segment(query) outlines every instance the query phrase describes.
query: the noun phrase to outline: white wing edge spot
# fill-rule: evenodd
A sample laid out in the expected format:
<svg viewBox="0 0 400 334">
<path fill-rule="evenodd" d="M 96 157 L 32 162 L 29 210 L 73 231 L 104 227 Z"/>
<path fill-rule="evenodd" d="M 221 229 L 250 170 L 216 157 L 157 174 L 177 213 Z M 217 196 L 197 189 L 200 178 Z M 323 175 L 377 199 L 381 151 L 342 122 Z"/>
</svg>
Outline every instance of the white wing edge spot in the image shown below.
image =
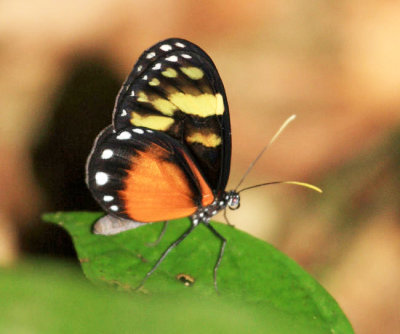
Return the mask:
<svg viewBox="0 0 400 334">
<path fill-rule="evenodd" d="M 185 54 L 180 55 L 184 58 L 189 59 L 193 58 L 190 56 L 191 55 Z"/>
<path fill-rule="evenodd" d="M 103 201 L 106 202 L 110 202 L 114 200 L 114 197 L 110 195 L 106 195 L 103 197 Z"/>
<path fill-rule="evenodd" d="M 168 51 L 172 50 L 172 49 L 171 45 L 165 44 L 164 43 L 161 47 L 160 45 L 160 49 L 164 51 Z"/>
<path fill-rule="evenodd" d="M 161 69 L 161 63 L 159 63 L 155 64 L 152 68 L 153 70 L 157 70 Z"/>
<path fill-rule="evenodd" d="M 176 62 L 178 61 L 178 57 L 176 55 L 172 55 L 172 56 L 165 58 L 166 60 L 172 62 Z"/>
<path fill-rule="evenodd" d="M 139 134 L 143 134 L 144 132 L 144 130 L 139 128 L 136 128 L 132 130 L 134 132 Z"/>
<path fill-rule="evenodd" d="M 152 58 L 156 55 L 155 52 L 151 52 L 147 54 L 146 57 L 147 59 L 151 59 Z"/>
<path fill-rule="evenodd" d="M 129 139 L 131 138 L 131 134 L 127 131 L 124 131 L 120 133 L 116 138 L 119 140 L 124 140 Z"/>
<path fill-rule="evenodd" d="M 177 47 L 184 48 L 185 46 L 186 45 L 180 42 L 176 42 L 175 44 Z"/>
<path fill-rule="evenodd" d="M 143 68 L 142 65 L 139 65 L 137 69 L 137 70 L 139 73 L 142 69 Z"/>
<path fill-rule="evenodd" d="M 117 209 L 119 209 L 117 205 L 112 205 L 111 207 L 110 205 L 110 210 L 114 211 L 115 212 L 119 210 Z"/>
<path fill-rule="evenodd" d="M 97 172 L 95 175 L 95 180 L 97 185 L 102 186 L 100 185 L 105 185 L 108 181 L 109 180 L 109 176 L 106 173 L 102 172 Z"/>
<path fill-rule="evenodd" d="M 113 156 L 114 152 L 110 149 L 107 149 L 103 150 L 101 157 L 103 159 L 109 159 Z"/>
<path fill-rule="evenodd" d="M 124 108 L 121 113 L 121 116 L 126 116 L 127 114 L 127 112 Z"/>
</svg>

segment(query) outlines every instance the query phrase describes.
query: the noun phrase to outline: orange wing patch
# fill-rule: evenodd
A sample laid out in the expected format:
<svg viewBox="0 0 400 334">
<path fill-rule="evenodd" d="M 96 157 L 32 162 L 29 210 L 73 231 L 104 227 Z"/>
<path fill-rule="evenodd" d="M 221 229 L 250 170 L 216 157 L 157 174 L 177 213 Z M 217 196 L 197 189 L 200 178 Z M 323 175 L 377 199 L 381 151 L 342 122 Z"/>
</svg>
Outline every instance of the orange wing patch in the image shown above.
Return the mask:
<svg viewBox="0 0 400 334">
<path fill-rule="evenodd" d="M 165 149 L 155 144 L 151 144 L 147 150 L 143 152 L 138 152 L 138 155 L 134 157 L 131 168 L 128 172 L 128 176 L 124 179 L 125 189 L 120 191 L 119 194 L 124 201 L 126 214 L 133 219 L 142 222 L 150 222 L 174 219 L 192 215 L 197 209 L 189 183 L 188 179 L 181 168 L 172 162 L 165 160 L 171 154 Z M 203 194 L 212 194 L 211 190 L 196 168 L 194 168 Z M 184 156 L 193 170 L 194 164 L 189 158 Z M 209 196 L 207 196 L 207 204 L 209 201 Z"/>
<path fill-rule="evenodd" d="M 183 152 L 182 153 L 189 166 L 197 179 L 198 180 L 202 196 L 202 206 L 207 206 L 211 204 L 214 200 L 214 196 L 211 189 L 210 188 L 207 183 L 202 176 L 198 169 L 195 165 L 192 160 L 190 160 L 188 156 Z"/>
</svg>

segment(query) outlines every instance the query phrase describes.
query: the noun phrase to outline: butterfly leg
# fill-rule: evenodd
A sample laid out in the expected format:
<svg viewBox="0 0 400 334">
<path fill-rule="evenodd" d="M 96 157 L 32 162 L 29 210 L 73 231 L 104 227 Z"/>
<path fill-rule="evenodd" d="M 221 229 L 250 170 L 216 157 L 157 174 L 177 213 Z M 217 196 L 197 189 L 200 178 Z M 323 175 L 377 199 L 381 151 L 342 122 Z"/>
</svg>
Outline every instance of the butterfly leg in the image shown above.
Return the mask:
<svg viewBox="0 0 400 334">
<path fill-rule="evenodd" d="M 231 224 L 227 216 L 226 212 L 226 208 L 225 207 L 223 214 L 225 220 L 228 226 L 232 227 L 236 227 L 232 224 Z"/>
<path fill-rule="evenodd" d="M 217 279 L 217 272 L 221 262 L 224 252 L 227 241 L 219 232 L 217 232 L 211 224 L 207 222 L 206 225 L 211 231 L 214 235 L 218 237 L 222 242 L 222 244 L 220 248 L 219 256 L 216 263 L 214 267 L 214 286 L 216 291 L 218 292 Z"/>
<path fill-rule="evenodd" d="M 153 242 L 145 244 L 148 246 L 151 247 L 157 246 L 165 234 L 168 225 L 168 221 L 164 221 L 163 223 L 163 227 L 161 232 L 157 239 Z"/>
<path fill-rule="evenodd" d="M 136 290 L 143 286 L 143 285 L 147 280 L 163 261 L 172 249 L 173 249 L 181 243 L 194 229 L 197 225 L 192 223 L 190 227 L 176 240 L 164 251 L 156 263 L 152 268 L 145 276 L 141 282 L 136 289 Z"/>
</svg>

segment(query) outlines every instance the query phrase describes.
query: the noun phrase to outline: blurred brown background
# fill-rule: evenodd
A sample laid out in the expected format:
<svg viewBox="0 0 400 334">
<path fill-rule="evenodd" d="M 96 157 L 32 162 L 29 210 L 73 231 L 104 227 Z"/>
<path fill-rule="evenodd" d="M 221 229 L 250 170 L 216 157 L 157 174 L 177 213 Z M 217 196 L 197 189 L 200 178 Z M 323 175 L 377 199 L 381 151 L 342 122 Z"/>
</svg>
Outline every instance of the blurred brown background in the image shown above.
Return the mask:
<svg viewBox="0 0 400 334">
<path fill-rule="evenodd" d="M 246 181 L 246 185 L 275 180 L 301 180 L 323 186 L 323 196 L 292 186 L 269 187 L 243 193 L 241 210 L 229 213 L 230 220 L 237 227 L 270 242 L 294 259 L 317 278 L 339 302 L 358 333 L 400 333 L 400 223 L 399 219 L 400 153 L 400 3 L 395 1 L 345 1 L 253 1 L 249 4 L 237 1 L 211 1 L 87 0 L 60 2 L 47 0 L 25 1 L 3 0 L 0 5 L 0 262 L 4 266 L 19 260 L 25 255 L 36 254 L 71 256 L 73 252 L 69 239 L 63 232 L 40 222 L 40 212 L 55 210 L 99 210 L 84 186 L 84 162 L 97 132 L 110 122 L 115 97 L 121 84 L 144 49 L 166 37 L 184 37 L 203 47 L 214 60 L 224 81 L 230 103 L 233 138 L 233 155 L 230 187 L 234 187 L 249 164 L 286 118 L 294 112 L 298 117 L 264 156 Z"/>
</svg>

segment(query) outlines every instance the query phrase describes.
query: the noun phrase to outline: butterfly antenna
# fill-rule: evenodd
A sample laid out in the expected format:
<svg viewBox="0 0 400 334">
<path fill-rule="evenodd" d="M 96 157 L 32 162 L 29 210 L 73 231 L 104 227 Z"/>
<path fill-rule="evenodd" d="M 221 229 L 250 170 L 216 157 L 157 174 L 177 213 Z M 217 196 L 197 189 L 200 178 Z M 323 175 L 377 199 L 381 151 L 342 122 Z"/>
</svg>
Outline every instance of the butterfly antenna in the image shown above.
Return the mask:
<svg viewBox="0 0 400 334">
<path fill-rule="evenodd" d="M 261 151 L 255 159 L 251 163 L 239 182 L 235 189 L 236 192 L 238 188 L 244 181 L 247 176 L 253 168 L 254 166 L 268 148 L 277 138 L 280 134 L 296 117 L 296 115 L 292 115 L 284 122 L 272 138 L 268 143 Z"/>
<path fill-rule="evenodd" d="M 281 184 L 290 184 L 304 187 L 315 191 L 320 193 L 324 192 L 320 188 L 311 184 L 303 182 L 293 181 L 273 181 L 275 182 L 271 182 L 259 184 L 251 186 L 242 189 L 237 193 L 243 192 L 243 191 L 259 187 L 268 185 Z"/>
</svg>

